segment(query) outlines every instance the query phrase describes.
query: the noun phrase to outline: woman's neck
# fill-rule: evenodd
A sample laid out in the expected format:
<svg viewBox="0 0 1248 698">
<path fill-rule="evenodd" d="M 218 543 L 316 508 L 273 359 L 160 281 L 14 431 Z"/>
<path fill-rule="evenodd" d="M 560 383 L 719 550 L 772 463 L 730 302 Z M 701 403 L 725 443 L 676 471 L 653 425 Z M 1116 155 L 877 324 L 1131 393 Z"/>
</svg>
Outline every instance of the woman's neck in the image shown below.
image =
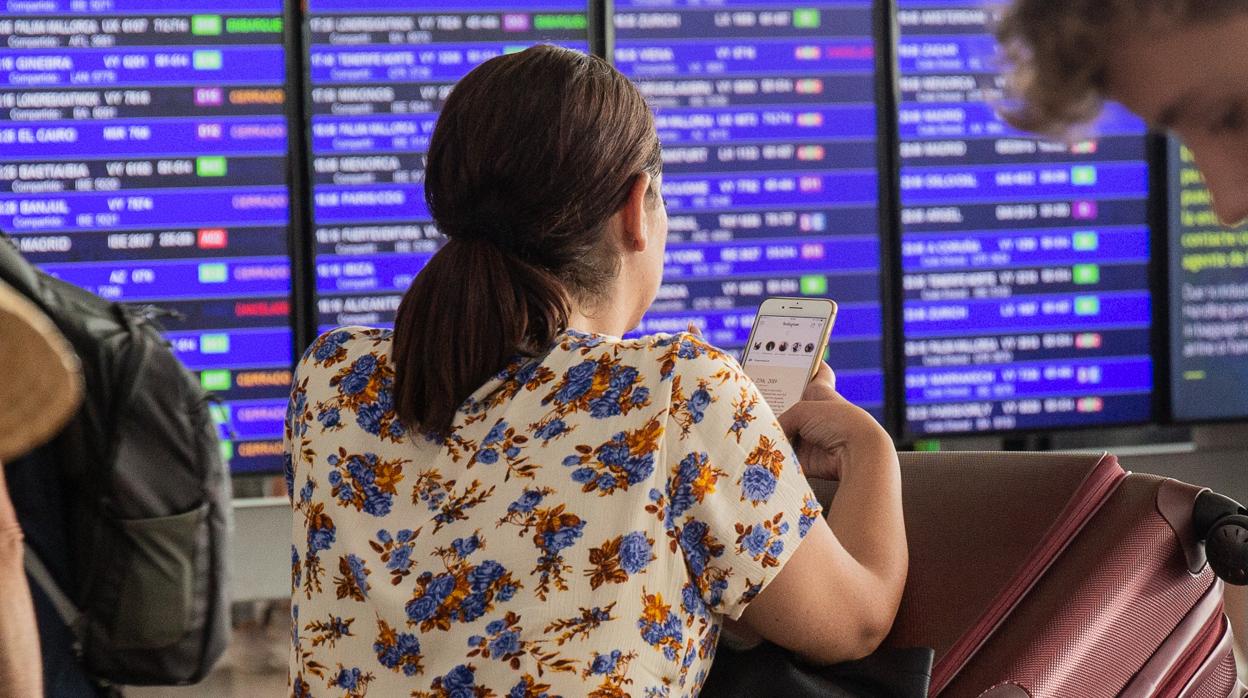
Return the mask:
<svg viewBox="0 0 1248 698">
<path fill-rule="evenodd" d="M 619 337 L 631 330 L 635 324 L 632 311 L 625 304 L 608 302 L 586 306 L 574 302 L 568 317 L 569 328 L 581 332 Z"/>
</svg>

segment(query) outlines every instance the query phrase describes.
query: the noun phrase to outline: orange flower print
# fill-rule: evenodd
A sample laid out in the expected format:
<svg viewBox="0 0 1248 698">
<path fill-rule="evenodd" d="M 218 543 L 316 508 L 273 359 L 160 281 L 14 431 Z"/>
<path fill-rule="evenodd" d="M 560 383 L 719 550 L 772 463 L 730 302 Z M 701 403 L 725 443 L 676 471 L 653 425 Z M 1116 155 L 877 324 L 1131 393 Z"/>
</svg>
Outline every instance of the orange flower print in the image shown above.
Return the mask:
<svg viewBox="0 0 1248 698">
<path fill-rule="evenodd" d="M 582 678 L 589 680 L 601 677 L 601 683 L 588 694 L 589 698 L 631 698 L 625 687 L 634 682 L 627 676 L 630 663 L 637 658 L 637 653 L 633 651 L 626 652 L 616 649 L 606 653 L 595 652 L 587 667 L 582 671 Z"/>
<path fill-rule="evenodd" d="M 643 612 L 637 622 L 642 638 L 651 646 L 661 651 L 666 659 L 676 661 L 683 647 L 683 625 L 678 616 L 672 612 L 670 604 L 665 603 L 660 593 L 650 594 L 643 589 Z"/>
<path fill-rule="evenodd" d="M 639 574 L 653 561 L 657 559 L 653 552 L 655 541 L 642 531 L 635 531 L 604 542 L 600 547 L 591 549 L 589 559 L 593 567 L 584 571 L 584 576 L 589 577 L 591 588 L 596 590 L 605 583 L 619 584 L 627 582 L 631 575 Z"/>
<path fill-rule="evenodd" d="M 674 422 L 680 426 L 682 439 L 687 438 L 694 427 L 702 422 L 705 417 L 705 412 L 717 399 L 711 391 L 709 381 L 705 379 L 699 379 L 698 386 L 689 396 L 685 396 L 680 375 L 673 378 L 671 416 Z"/>
<path fill-rule="evenodd" d="M 743 386 L 739 398 L 731 403 L 734 409 L 733 422 L 729 428 L 729 434 L 735 437 L 737 443 L 739 444 L 743 433 L 756 418 L 754 412 L 758 404 L 758 394 Z"/>
<path fill-rule="evenodd" d="M 760 436 L 758 444 L 745 460 L 746 468 L 737 483 L 742 489 L 741 501 L 750 501 L 755 507 L 769 500 L 775 490 L 778 479 L 784 467 L 785 455 L 776 448 L 776 442 L 766 436 Z"/>
<path fill-rule="evenodd" d="M 507 515 L 498 522 L 498 526 L 509 524 L 520 528 L 519 535 L 523 536 L 531 532 L 533 545 L 542 553 L 532 573 L 539 576 L 539 583 L 535 590 L 537 597 L 545 602 L 552 588 L 564 591 L 568 589 L 564 574 L 573 570 L 565 563 L 562 551 L 574 545 L 581 536 L 586 522 L 576 515 L 566 511 L 563 504 L 547 509 L 536 508 L 545 496 L 554 491 L 547 488 L 543 490 L 529 490 L 509 506 Z"/>
<path fill-rule="evenodd" d="M 778 558 L 785 548 L 784 537 L 790 530 L 789 524 L 783 521 L 784 512 L 776 514 L 772 519 L 748 526 L 738 523 L 734 526 L 738 535 L 736 541 L 738 554 L 747 554 L 765 568 L 779 566 Z"/>
<path fill-rule="evenodd" d="M 553 405 L 553 412 L 561 418 L 577 413 L 588 413 L 593 419 L 606 419 L 628 414 L 636 409 L 648 407 L 650 403 L 650 390 L 642 384 L 642 377 L 636 368 L 624 365 L 620 359 L 604 353 L 597 359 L 589 359 L 571 367 L 543 400 L 542 405 Z"/>
<path fill-rule="evenodd" d="M 359 357 L 348 366 L 341 369 L 330 381 L 330 386 L 337 389 L 338 395 L 333 399 L 325 403 L 318 404 L 318 419 L 328 428 L 335 426 L 342 417 L 341 411 L 346 410 L 355 414 L 355 424 L 366 432 L 383 440 L 398 443 L 406 437 L 406 430 L 395 413 L 393 402 L 394 369 L 389 364 L 389 357 L 383 354 L 370 353 Z"/>
<path fill-rule="evenodd" d="M 595 448 L 585 445 L 577 445 L 577 453 L 564 459 L 563 466 L 574 469 L 571 476 L 574 482 L 581 484 L 583 493 L 595 492 L 600 496 L 608 496 L 617 490 L 625 490 L 648 479 L 653 472 L 663 430 L 662 422 L 656 417 L 641 428 L 630 432 L 618 432 L 607 442 Z"/>
<path fill-rule="evenodd" d="M 415 593 L 405 606 L 408 625 L 426 632 L 434 629 L 449 630 L 453 622 L 469 623 L 492 611 L 495 604 L 509 601 L 522 587 L 498 561 L 486 560 L 475 566 L 468 563 L 464 556 L 454 550 L 438 549 L 447 571 L 436 575 L 429 571 L 423 572 L 416 580 Z"/>
<path fill-rule="evenodd" d="M 397 490 L 397 484 L 404 479 L 403 466 L 411 461 L 397 459 L 383 460 L 373 453 L 351 454 L 341 447 L 338 453 L 330 455 L 326 461 L 335 469 L 327 476 L 332 489 L 332 495 L 340 507 L 350 507 L 377 517 L 384 517 L 390 513 Z"/>
</svg>

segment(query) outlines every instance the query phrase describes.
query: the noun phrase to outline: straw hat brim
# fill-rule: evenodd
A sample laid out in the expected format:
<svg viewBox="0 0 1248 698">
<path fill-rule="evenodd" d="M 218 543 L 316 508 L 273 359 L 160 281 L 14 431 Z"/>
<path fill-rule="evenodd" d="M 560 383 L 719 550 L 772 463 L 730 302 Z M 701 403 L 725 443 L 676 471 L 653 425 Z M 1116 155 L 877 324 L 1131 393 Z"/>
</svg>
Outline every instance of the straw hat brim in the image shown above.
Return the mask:
<svg viewBox="0 0 1248 698">
<path fill-rule="evenodd" d="M 76 410 L 82 395 L 80 364 L 73 350 L 52 323 L 39 309 L 8 286 L 0 282 L 0 462 L 26 454 L 58 433 Z"/>
</svg>

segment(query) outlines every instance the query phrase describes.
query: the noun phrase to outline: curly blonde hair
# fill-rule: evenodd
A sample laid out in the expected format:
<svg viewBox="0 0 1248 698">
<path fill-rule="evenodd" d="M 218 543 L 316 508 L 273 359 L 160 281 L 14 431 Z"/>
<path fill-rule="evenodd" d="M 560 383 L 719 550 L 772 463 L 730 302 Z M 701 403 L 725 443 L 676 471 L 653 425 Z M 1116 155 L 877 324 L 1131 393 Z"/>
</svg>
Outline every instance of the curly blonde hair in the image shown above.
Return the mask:
<svg viewBox="0 0 1248 698">
<path fill-rule="evenodd" d="M 1007 101 L 1001 110 L 1004 118 L 1018 128 L 1049 135 L 1061 136 L 1097 117 L 1102 109 L 1106 86 L 1107 65 L 1116 40 L 1125 31 L 1133 28 L 1213 21 L 1238 12 L 1248 12 L 1248 0 L 1015 0 L 1005 13 L 997 28 L 997 37 L 1002 46 L 1007 67 Z"/>
</svg>

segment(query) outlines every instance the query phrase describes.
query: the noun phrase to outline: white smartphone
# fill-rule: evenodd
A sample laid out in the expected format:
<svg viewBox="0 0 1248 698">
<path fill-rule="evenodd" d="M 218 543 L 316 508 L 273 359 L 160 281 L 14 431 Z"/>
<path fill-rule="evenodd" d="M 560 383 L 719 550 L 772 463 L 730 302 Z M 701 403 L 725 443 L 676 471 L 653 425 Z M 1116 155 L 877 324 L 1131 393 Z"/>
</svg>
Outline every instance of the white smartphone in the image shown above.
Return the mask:
<svg viewBox="0 0 1248 698">
<path fill-rule="evenodd" d="M 837 312 L 837 303 L 826 299 L 802 298 L 772 298 L 765 301 L 758 311 L 742 361 L 746 374 L 752 378 L 777 416 L 799 401 L 807 385 L 817 372 L 824 355 Z"/>
</svg>

